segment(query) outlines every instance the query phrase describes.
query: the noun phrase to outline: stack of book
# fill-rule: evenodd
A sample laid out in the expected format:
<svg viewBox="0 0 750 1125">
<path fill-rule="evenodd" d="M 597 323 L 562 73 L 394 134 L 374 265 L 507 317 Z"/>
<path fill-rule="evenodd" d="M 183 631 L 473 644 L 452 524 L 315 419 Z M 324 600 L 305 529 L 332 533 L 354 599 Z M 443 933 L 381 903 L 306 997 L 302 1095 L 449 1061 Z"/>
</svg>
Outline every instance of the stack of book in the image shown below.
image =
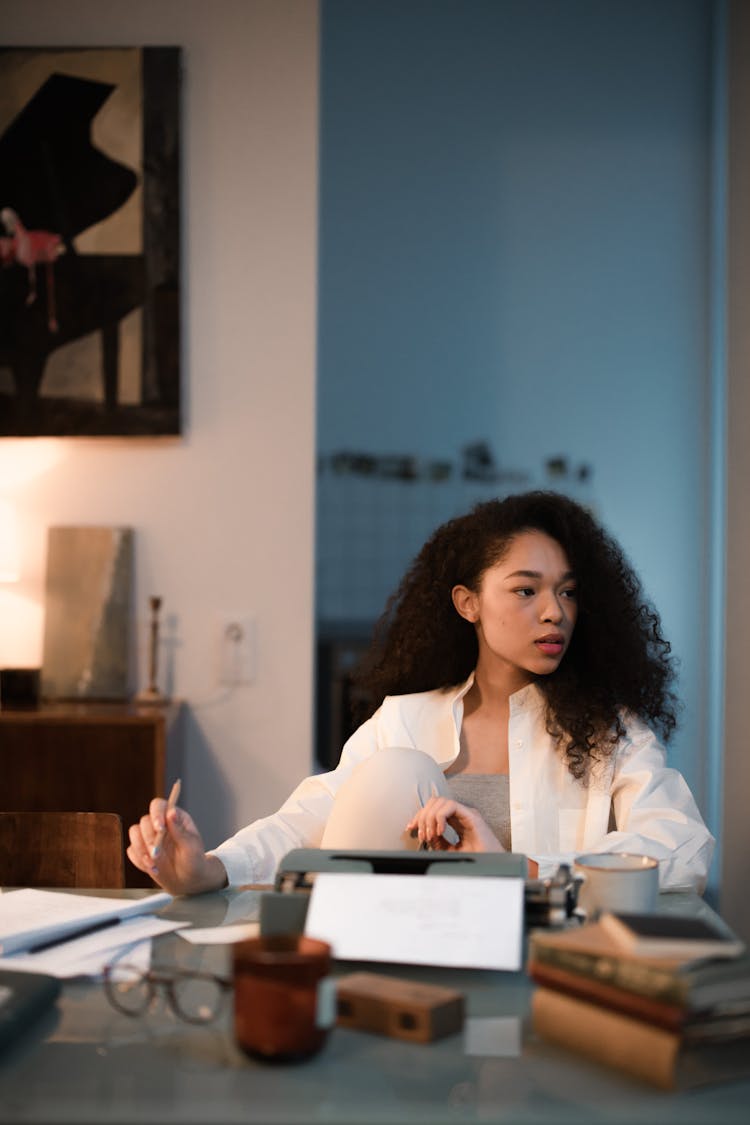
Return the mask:
<svg viewBox="0 0 750 1125">
<path fill-rule="evenodd" d="M 536 985 L 532 1001 L 532 1025 L 536 1035 L 665 1089 L 687 1088 L 708 1083 L 750 1077 L 750 959 L 741 943 L 716 930 L 712 939 L 699 941 L 692 931 L 705 928 L 706 924 L 672 915 L 630 916 L 603 915 L 599 921 L 561 932 L 539 931 L 531 932 L 527 969 Z"/>
</svg>

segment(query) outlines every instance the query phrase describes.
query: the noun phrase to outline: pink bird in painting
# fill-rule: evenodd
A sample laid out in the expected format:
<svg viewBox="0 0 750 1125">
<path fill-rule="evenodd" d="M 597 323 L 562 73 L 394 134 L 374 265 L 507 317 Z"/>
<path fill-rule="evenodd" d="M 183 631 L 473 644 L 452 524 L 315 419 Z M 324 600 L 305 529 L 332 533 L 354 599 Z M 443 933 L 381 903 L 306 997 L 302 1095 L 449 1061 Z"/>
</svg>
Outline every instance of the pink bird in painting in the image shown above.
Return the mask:
<svg viewBox="0 0 750 1125">
<path fill-rule="evenodd" d="M 15 260 L 15 248 L 13 239 L 4 236 L 0 236 L 0 266 L 9 267 Z"/>
<path fill-rule="evenodd" d="M 9 261 L 14 261 L 27 268 L 29 280 L 29 290 L 26 301 L 27 305 L 31 305 L 36 299 L 37 294 L 36 277 L 36 264 L 45 264 L 47 271 L 48 323 L 50 333 L 59 331 L 56 317 L 53 264 L 64 251 L 63 239 L 58 234 L 42 230 L 27 230 L 16 212 L 12 208 L 6 207 L 0 211 L 0 218 L 10 238 L 2 239 L 2 259 L 4 265 Z"/>
</svg>

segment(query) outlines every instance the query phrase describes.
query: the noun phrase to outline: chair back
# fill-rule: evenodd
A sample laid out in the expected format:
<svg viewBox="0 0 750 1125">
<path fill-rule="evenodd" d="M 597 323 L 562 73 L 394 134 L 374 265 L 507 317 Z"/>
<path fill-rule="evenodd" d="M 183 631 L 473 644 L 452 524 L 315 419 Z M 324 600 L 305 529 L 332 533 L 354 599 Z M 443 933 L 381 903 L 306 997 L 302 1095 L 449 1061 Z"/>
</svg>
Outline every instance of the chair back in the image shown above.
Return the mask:
<svg viewBox="0 0 750 1125">
<path fill-rule="evenodd" d="M 124 888 L 124 843 L 121 817 L 115 813 L 89 812 L 26 812 L 0 812 L 0 885 L 33 887 Z"/>
</svg>

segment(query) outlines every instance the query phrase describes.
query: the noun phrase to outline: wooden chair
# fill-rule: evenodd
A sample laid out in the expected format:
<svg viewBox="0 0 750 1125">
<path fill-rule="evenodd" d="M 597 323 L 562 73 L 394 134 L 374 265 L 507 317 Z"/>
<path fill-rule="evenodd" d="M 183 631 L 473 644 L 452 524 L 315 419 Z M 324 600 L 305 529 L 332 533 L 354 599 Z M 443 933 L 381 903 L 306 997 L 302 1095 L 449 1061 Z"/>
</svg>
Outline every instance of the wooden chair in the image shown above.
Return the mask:
<svg viewBox="0 0 750 1125">
<path fill-rule="evenodd" d="M 117 813 L 85 812 L 0 812 L 0 886 L 118 888 L 124 887 L 124 843 L 121 817 Z"/>
</svg>

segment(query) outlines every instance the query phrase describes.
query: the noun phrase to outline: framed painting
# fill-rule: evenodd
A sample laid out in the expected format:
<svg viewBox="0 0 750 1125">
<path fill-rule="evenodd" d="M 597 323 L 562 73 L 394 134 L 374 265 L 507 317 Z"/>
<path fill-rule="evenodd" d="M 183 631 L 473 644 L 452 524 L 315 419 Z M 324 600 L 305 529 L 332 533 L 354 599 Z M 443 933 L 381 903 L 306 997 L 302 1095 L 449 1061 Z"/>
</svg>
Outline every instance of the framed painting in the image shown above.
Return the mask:
<svg viewBox="0 0 750 1125">
<path fill-rule="evenodd" d="M 180 433 L 179 118 L 181 55 L 179 47 L 56 49 L 0 48 L 0 436 L 164 435 Z"/>
</svg>

